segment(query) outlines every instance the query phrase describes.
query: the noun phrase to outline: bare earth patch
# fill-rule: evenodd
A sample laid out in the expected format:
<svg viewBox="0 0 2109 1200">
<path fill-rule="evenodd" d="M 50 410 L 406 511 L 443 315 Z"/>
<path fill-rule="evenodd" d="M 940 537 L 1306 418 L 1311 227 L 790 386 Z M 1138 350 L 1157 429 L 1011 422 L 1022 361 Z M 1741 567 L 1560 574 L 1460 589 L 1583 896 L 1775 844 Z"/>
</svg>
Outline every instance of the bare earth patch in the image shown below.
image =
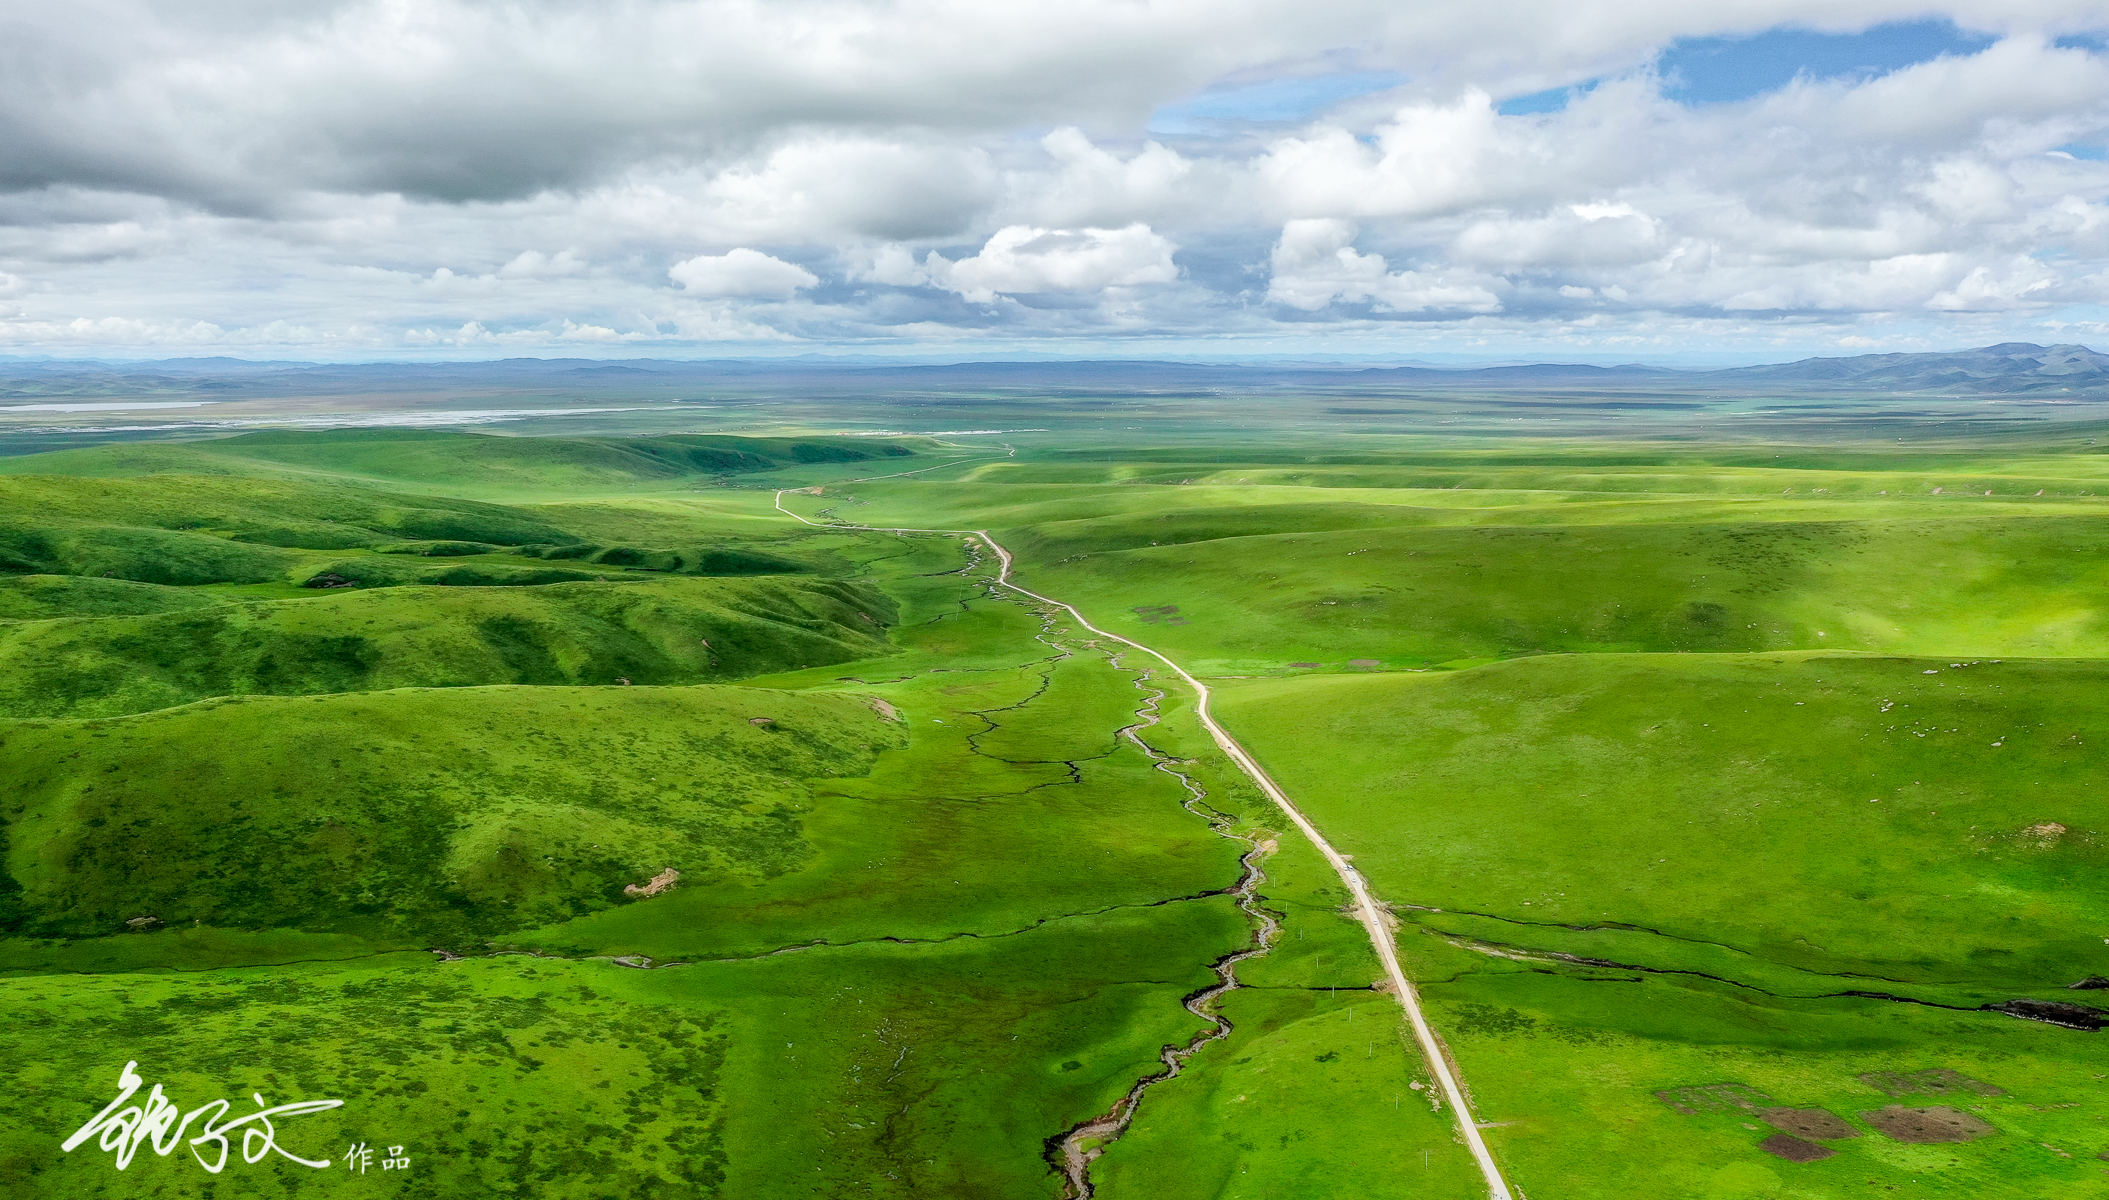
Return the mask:
<svg viewBox="0 0 2109 1200">
<path fill-rule="evenodd" d="M 1949 1107 L 1909 1108 L 1890 1104 L 1877 1111 L 1858 1114 L 1863 1121 L 1900 1142 L 1922 1144 L 1967 1142 L 1996 1133 L 1991 1125 L 1972 1115 Z"/>
<path fill-rule="evenodd" d="M 1836 1152 L 1829 1148 L 1782 1132 L 1768 1138 L 1759 1144 L 1760 1149 L 1791 1162 L 1804 1163 L 1831 1157 Z"/>
<path fill-rule="evenodd" d="M 1819 1140 L 1831 1140 L 1858 1137 L 1860 1133 L 1841 1118 L 1826 1110 L 1818 1108 L 1799 1109 L 1782 1107 L 1763 1109 L 1757 1114 L 1761 1120 L 1786 1133 Z"/>
<path fill-rule="evenodd" d="M 626 895 L 643 898 L 657 895 L 671 888 L 680 876 L 680 872 L 670 866 L 643 885 L 632 884 L 625 886 L 624 891 Z"/>
</svg>

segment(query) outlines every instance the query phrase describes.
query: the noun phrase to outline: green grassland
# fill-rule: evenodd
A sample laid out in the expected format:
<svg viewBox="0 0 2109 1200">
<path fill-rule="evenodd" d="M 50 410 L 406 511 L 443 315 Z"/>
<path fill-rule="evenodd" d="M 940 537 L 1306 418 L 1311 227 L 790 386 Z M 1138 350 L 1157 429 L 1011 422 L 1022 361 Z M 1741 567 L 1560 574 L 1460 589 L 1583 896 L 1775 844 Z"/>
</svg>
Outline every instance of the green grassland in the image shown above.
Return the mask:
<svg viewBox="0 0 2109 1200">
<path fill-rule="evenodd" d="M 45 976 L 0 980 L 7 1011 L 8 1128 L 0 1137 L 0 1174 L 11 1194 L 47 1196 L 369 1195 L 379 1186 L 413 1197 L 802 1196 L 1051 1195 L 1038 1145 L 1048 1132 L 1106 1105 L 1189 1021 L 1177 999 L 1206 976 L 1199 963 L 1168 968 L 1164 951 L 1234 938 L 1238 915 L 1225 904 L 1084 918 L 1007 939 L 926 946 L 870 945 L 648 971 L 607 963 L 512 957 L 407 964 L 401 960 L 166 975 Z M 273 1102 L 342 1098 L 340 1110 L 278 1120 L 278 1144 L 305 1158 L 332 1160 L 330 1171 L 235 1158 L 220 1176 L 207 1175 L 182 1147 L 165 1159 L 144 1148 L 123 1174 L 92 1143 L 64 1156 L 56 1146 L 114 1095 L 118 1070 L 131 1057 L 185 1109 L 224 1096 L 245 1114 L 253 1090 Z M 361 1140 L 377 1151 L 368 1174 L 347 1173 L 342 1152 Z M 412 1168 L 397 1179 L 379 1172 L 386 1147 L 403 1146 Z"/>
<path fill-rule="evenodd" d="M 530 507 L 407 495 L 346 484 L 192 475 L 147 475 L 117 480 L 17 474 L 0 480 L 0 549 L 0 570 L 11 575 L 55 575 L 167 585 L 268 584 L 368 587 L 423 583 L 460 586 L 521 585 L 588 580 L 621 571 L 722 576 L 824 572 L 843 568 L 808 536 L 774 527 L 764 538 L 751 531 L 716 529 L 695 510 L 669 521 L 664 511 L 623 509 L 585 522 L 607 540 L 593 540 L 552 523 L 549 515 Z"/>
<path fill-rule="evenodd" d="M 402 553 L 459 531 L 396 528 L 388 514 L 416 502 L 384 489 L 200 474 L 139 476 L 102 497 L 29 473 L 24 486 L 79 499 L 50 519 L 245 551 L 235 520 L 312 521 L 260 548 L 295 555 L 253 575 L 212 568 L 146 581 L 41 568 L 14 576 L 0 647 L 12 716 L 0 721 L 7 790 L 0 991 L 12 1075 L 0 1164 L 11 1191 L 45 1196 L 354 1193 L 377 1180 L 272 1161 L 209 1176 L 194 1163 L 144 1152 L 122 1175 L 94 1146 L 62 1156 L 56 1144 L 107 1098 L 126 1059 L 192 1105 L 212 1096 L 343 1097 L 345 1109 L 282 1122 L 281 1143 L 309 1157 L 338 1157 L 345 1142 L 407 1146 L 406 1195 L 1058 1195 L 1045 1144 L 1110 1105 L 1200 1023 L 1179 1002 L 1212 978 L 1207 966 L 1253 936 L 1230 895 L 1240 847 L 1182 805 L 1185 790 L 1120 733 L 1147 700 L 1138 677 L 1020 603 L 988 594 L 986 565 L 958 539 L 811 532 L 737 495 L 468 506 L 469 515 L 531 524 L 537 539 L 474 555 Z M 702 579 L 660 563 L 591 561 L 584 581 L 432 587 L 401 578 L 318 592 L 291 586 L 322 563 L 483 563 L 572 546 L 724 546 L 785 559 L 795 572 Z M 663 895 L 626 893 L 670 867 L 682 874 Z"/>
<path fill-rule="evenodd" d="M 925 477 L 833 486 L 799 510 L 858 523 L 987 528 L 1018 554 L 1021 581 L 1220 680 L 1218 712 L 1361 869 L 1404 922 L 1400 943 L 1513 1181 L 1529 1196 L 1832 1197 L 1882 1190 L 1929 1196 L 2109 1195 L 2096 1155 L 2109 1149 L 2099 1035 L 1998 1012 L 2021 997 L 2109 1009 L 2067 986 L 2109 969 L 2094 697 L 2104 684 L 2102 458 L 2074 444 L 1985 451 L 1620 448 L 1552 454 L 1426 450 L 1403 460 L 1266 466 L 1260 456 L 1095 463 L 1048 454 Z M 1322 1064 L 1319 1013 L 1256 987 L 1225 1005 L 1248 1016 L 1231 1055 L 1197 1063 L 1101 1162 L 1105 1194 L 1252 1196 L 1399 1185 L 1417 1160 L 1353 1176 L 1380 1135 L 1311 1129 Z M 1655 1095 L 1728 1082 L 1843 1115 L 1861 1132 L 1824 1161 L 1794 1165 L 1757 1150 L 1772 1128 L 1729 1102 L 1683 1111 Z M 1999 1132 L 1968 1144 L 1912 1146 L 1875 1134 L 1859 1115 L 1894 1103 L 1966 1107 Z M 1940 1067 L 2005 1091 L 1888 1095 L 1861 1076 Z M 1411 1053 L 1395 1069 L 1341 1088 L 1378 1109 L 1413 1078 Z M 1254 980 L 1295 967 L 1288 955 L 1252 966 Z M 1366 1122 L 1336 1097 L 1326 1118 Z"/>
<path fill-rule="evenodd" d="M 1220 703 L 1262 757 L 1307 795 L 1318 819 L 1364 849 L 1357 863 L 1388 897 L 1445 911 L 1410 916 L 1444 926 L 1459 913 L 1496 912 L 1521 936 L 1579 939 L 1572 952 L 1601 956 L 1694 952 L 1733 975 L 1800 973 L 1803 988 L 1924 986 L 1991 999 L 2057 988 L 2109 968 L 2109 895 L 2094 887 L 2109 851 L 2092 828 L 2103 771 L 2094 743 L 2109 740 L 2109 727 L 2090 700 L 2109 682 L 2109 667 L 2091 660 L 1950 661 L 1827 654 L 1535 657 L 1464 672 L 1331 676 L 1231 686 Z M 1351 761 L 1295 754 L 1305 739 L 1364 747 Z M 1732 860 L 1702 848 L 1734 845 Z"/>
<path fill-rule="evenodd" d="M 19 887 L 7 924 L 28 935 L 82 937 L 122 932 L 126 919 L 151 915 L 169 927 L 196 925 L 361 933 L 387 941 L 462 946 L 495 932 L 557 920 L 623 901 L 622 888 L 671 865 L 692 876 L 773 876 L 796 867 L 807 853 L 791 814 L 803 797 L 790 781 L 866 771 L 890 732 L 869 707 L 846 697 L 787 696 L 763 714 L 749 689 L 536 687 L 427 690 L 320 697 L 219 699 L 119 720 L 16 724 L 0 745 L 12 786 L 7 868 Z"/>
<path fill-rule="evenodd" d="M 1240 988 L 1225 997 L 1220 1008 L 1234 1026 L 1229 1038 L 1188 1063 L 1185 1073 L 1150 1090 L 1131 1127 L 1093 1166 L 1098 1195 L 1109 1200 L 1204 1197 L 1346 1196 L 1399 1193 L 1436 1200 L 1484 1195 L 1484 1185 L 1444 1111 L 1431 1103 L 1433 1084 L 1389 996 L 1376 987 L 1384 972 L 1361 928 L 1341 914 L 1347 893 L 1328 865 L 1189 719 L 1190 703 L 1172 694 L 1164 723 L 1148 732 L 1153 746 L 1182 760 L 1210 793 L 1210 803 L 1243 819 L 1246 833 L 1268 845 L 1259 896 L 1282 927 L 1270 953 L 1239 965 Z"/>
<path fill-rule="evenodd" d="M 1155 1085 L 1090 1170 L 1102 1198 L 1485 1194 L 1332 871 L 1228 764 L 1160 669 L 998 589 L 973 541 L 795 525 L 772 497 L 822 522 L 990 532 L 1018 556 L 1017 579 L 1213 678 L 1218 712 L 1359 868 L 1400 920 L 1400 946 L 1511 1181 L 1531 1197 L 2109 1196 L 2101 1035 L 2000 1012 L 2015 999 L 2089 1004 L 2066 985 L 2109 972 L 2097 712 L 2109 660 L 2109 459 L 2079 433 L 1948 443 L 1739 446 L 1308 435 L 1235 444 L 1194 429 L 1160 447 L 1021 442 L 1016 453 L 864 438 L 533 438 L 365 430 L 110 446 L 9 460 L 0 481 L 0 760 L 6 775 L 0 1005 L 13 1085 L 0 1102 L 0 1180 L 35 1196 L 351 1193 L 374 1179 L 234 1162 L 223 1177 L 145 1152 L 122 1176 L 99 1151 L 56 1152 L 132 1057 L 179 1096 L 346 1097 L 345 1109 L 287 1121 L 282 1142 L 316 1156 L 355 1140 L 408 1147 L 405 1195 L 1064 1196 L 1054 1145 L 1209 1026 L 1182 1006 L 1255 931 L 1231 893 L 1246 845 L 1263 843 L 1257 899 L 1280 931 L 1215 1006 L 1231 1028 Z M 1841 1114 L 1862 1134 L 1801 1165 L 1762 1153 L 1754 1095 Z M 1965 1144 L 1905 1145 L 1861 1118 L 1887 1104 L 1955 1104 L 1997 1131 Z M 662 895 L 627 892 L 670 866 L 682 874 Z"/>
<path fill-rule="evenodd" d="M 913 455 L 911 447 L 895 441 L 678 435 L 625 438 L 520 438 L 437 430 L 351 429 L 296 433 L 269 432 L 182 443 L 127 443 L 0 460 L 0 473 L 28 472 L 104 479 L 163 474 L 200 474 L 331 482 L 366 482 L 480 497 L 580 492 L 621 494 L 686 487 L 737 476 L 832 463 L 876 464 Z"/>
<path fill-rule="evenodd" d="M 2101 601 L 2109 569 L 2109 528 L 2098 505 L 2078 499 L 1842 498 L 1708 499 L 1673 495 L 1615 498 L 1558 491 L 1396 490 L 1286 486 L 1244 488 L 1010 484 L 1008 466 L 982 466 L 978 482 L 902 481 L 852 485 L 804 505 L 848 521 L 990 528 L 1021 557 L 1021 581 L 1078 603 L 1127 636 L 1140 636 L 1206 671 L 1270 672 L 1301 661 L 1337 668 L 1356 658 L 1404 668 L 1545 652 L 1749 651 L 1811 647 L 1936 654 L 2109 655 L 2109 620 Z M 985 514 L 962 508 L 975 495 L 991 501 Z M 1689 481 L 1703 493 L 1712 476 Z"/>
<path fill-rule="evenodd" d="M 1872 1137 L 1805 1171 L 1811 1196 L 1867 1175 L 1929 1195 L 2100 1194 L 2101 1173 L 2078 1162 L 2106 1148 L 2098 1036 L 1979 1010 L 2021 997 L 2086 1001 L 2066 986 L 2109 968 L 2109 897 L 2103 893 L 2096 713 L 2104 666 L 2091 660 L 1950 661 L 1807 654 L 1538 657 L 1456 673 L 1313 677 L 1232 685 L 1221 713 L 1345 848 L 1406 923 L 1403 940 L 1490 1120 L 1517 1122 L 1490 1134 L 1526 1189 L 1567 1195 L 1666 1194 L 1745 1197 L 1778 1194 L 1796 1168 L 1755 1153 L 1751 1113 L 1681 1114 L 1652 1093 L 1703 1084 L 1743 1082 L 1788 1103 L 1857 1114 L 1894 1101 L 1857 1078 L 1874 1071 L 1953 1068 L 2013 1094 L 1978 1107 L 2007 1138 L 1890 1152 Z M 1353 757 L 1304 753 L 1311 746 L 1359 746 Z"/>
<path fill-rule="evenodd" d="M 15 716 L 116 716 L 231 695 L 323 693 L 490 684 L 647 685 L 716 681 L 885 653 L 884 631 L 895 611 L 885 592 L 861 582 L 800 577 L 720 579 L 628 577 L 612 582 L 568 582 L 536 587 L 397 587 L 305 594 L 311 598 L 223 603 L 148 616 L 73 617 L 0 623 L 0 712 Z M 137 601 L 121 592 L 112 604 Z"/>
</svg>

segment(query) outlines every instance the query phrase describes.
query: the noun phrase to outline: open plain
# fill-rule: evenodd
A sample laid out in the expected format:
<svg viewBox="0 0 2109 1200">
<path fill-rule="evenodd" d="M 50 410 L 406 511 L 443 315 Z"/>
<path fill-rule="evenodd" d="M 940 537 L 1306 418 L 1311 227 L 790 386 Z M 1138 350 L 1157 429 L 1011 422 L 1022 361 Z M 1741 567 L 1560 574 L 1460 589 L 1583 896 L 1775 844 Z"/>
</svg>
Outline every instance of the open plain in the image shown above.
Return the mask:
<svg viewBox="0 0 2109 1200">
<path fill-rule="evenodd" d="M 36 1196 L 357 1194 L 371 1179 L 271 1158 L 208 1173 L 186 1145 L 57 1149 L 114 1094 L 126 1060 L 185 1111 L 225 1094 L 344 1102 L 279 1124 L 284 1151 L 322 1159 L 362 1143 L 403 1148 L 402 1195 L 1699 1197 L 2109 1195 L 2104 984 L 2109 958 L 2098 693 L 2109 680 L 2109 464 L 2086 421 L 2025 427 L 1835 422 L 1776 441 L 1602 420 L 1591 437 L 1407 436 L 1184 419 L 1171 401 L 1137 401 L 1148 439 L 1047 400 L 1036 432 L 843 436 L 809 419 L 750 438 L 716 428 L 524 435 L 378 429 L 115 441 L 0 459 L 0 760 L 6 767 L 0 1178 Z M 973 415 L 1016 428 L 1025 399 L 982 395 Z"/>
</svg>

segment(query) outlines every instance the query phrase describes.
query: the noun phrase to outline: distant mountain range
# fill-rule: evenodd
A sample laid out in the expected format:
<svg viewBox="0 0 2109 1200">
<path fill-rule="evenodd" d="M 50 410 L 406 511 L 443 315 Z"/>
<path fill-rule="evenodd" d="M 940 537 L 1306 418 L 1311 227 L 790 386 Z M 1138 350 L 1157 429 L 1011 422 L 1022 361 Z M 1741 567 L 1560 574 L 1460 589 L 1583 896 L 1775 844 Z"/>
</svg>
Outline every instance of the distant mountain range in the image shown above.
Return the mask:
<svg viewBox="0 0 2109 1200">
<path fill-rule="evenodd" d="M 1707 373 L 1707 378 L 1735 383 L 1786 383 L 1850 388 L 1863 391 L 2017 394 L 2070 392 L 2099 394 L 2109 390 L 2109 357 L 2076 344 L 2043 346 L 2027 343 L 2004 343 L 1976 349 L 1949 353 L 1874 354 L 1843 358 L 1813 358 L 1775 366 L 1752 367 Z"/>
<path fill-rule="evenodd" d="M 2109 357 L 2078 345 L 2001 344 L 1957 352 L 1874 354 L 1709 371 L 1685 371 L 1640 365 L 1530 364 L 1471 369 L 1282 363 L 1200 363 L 1136 360 L 985 362 L 942 365 L 823 359 L 640 360 L 518 359 L 477 362 L 318 364 L 213 358 L 130 363 L 0 360 L 0 404 L 71 397 L 166 395 L 208 396 L 215 399 L 443 389 L 533 392 L 584 397 L 696 395 L 714 385 L 749 392 L 775 385 L 830 392 L 1048 389 L 1106 394 L 1298 388 L 1387 389 L 1567 390 L 1612 387 L 1758 393 L 1782 391 L 1869 394 L 2076 396 L 2109 398 Z"/>
<path fill-rule="evenodd" d="M 1784 364 L 1702 371 L 1680 371 L 1635 364 L 1611 367 L 1565 364 L 1544 364 L 1464 370 L 1398 368 L 1367 371 L 1363 374 L 1456 386 L 1510 387 L 1540 385 L 1670 383 L 1741 390 L 1789 387 L 1857 392 L 1897 392 L 1947 394 L 2024 394 L 2063 393 L 2109 395 L 2109 356 L 2072 344 L 2045 347 L 2028 343 L 2004 343 L 1958 352 L 1873 354 L 1839 358 L 1810 358 Z"/>
</svg>

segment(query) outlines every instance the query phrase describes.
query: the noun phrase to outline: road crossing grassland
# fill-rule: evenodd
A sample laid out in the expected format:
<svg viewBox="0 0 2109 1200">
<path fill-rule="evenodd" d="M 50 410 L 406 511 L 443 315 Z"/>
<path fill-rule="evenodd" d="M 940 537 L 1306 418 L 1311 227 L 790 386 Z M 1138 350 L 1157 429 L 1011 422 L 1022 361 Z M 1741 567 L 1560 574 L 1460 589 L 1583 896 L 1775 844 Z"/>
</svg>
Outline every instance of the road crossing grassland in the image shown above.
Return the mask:
<svg viewBox="0 0 2109 1200">
<path fill-rule="evenodd" d="M 12 722 L 0 728 L 13 779 L 70 763 L 15 824 L 14 864 L 33 886 L 6 899 L 36 918 L 69 903 L 100 934 L 150 902 L 165 928 L 66 941 L 12 939 L 0 992 L 0 1192 L 56 1197 L 205 1196 L 212 1179 L 181 1158 L 144 1154 L 122 1175 L 92 1147 L 61 1156 L 57 1144 L 101 1104 L 127 1056 L 189 1106 L 245 1086 L 279 1100 L 333 1095 L 347 1107 L 286 1127 L 288 1147 L 321 1158 L 357 1138 L 405 1143 L 432 1195 L 626 1196 L 1050 1196 L 1056 1185 L 1039 1153 L 1046 1137 L 1110 1105 L 1196 1024 L 1179 999 L 1214 981 L 1208 963 L 1249 940 L 1249 924 L 1222 886 L 1237 873 L 1236 847 L 1178 806 L 1182 789 L 1116 735 L 1140 703 L 1130 675 L 1039 641 L 1040 619 L 961 575 L 960 545 L 867 538 L 899 561 L 884 580 L 902 607 L 891 655 L 814 671 L 802 686 L 452 688 L 219 701 L 104 721 Z M 208 918 L 252 898 L 241 874 L 170 861 L 160 875 L 64 873 L 75 853 L 40 854 L 33 832 L 173 860 L 210 831 L 230 863 L 266 845 L 282 892 L 302 898 L 301 929 L 250 929 L 295 907 L 215 930 Z M 486 928 L 456 942 L 387 937 L 406 910 L 381 884 L 439 892 L 481 870 L 498 897 L 542 901 L 497 905 L 499 916 L 584 913 L 533 929 Z M 258 1196 L 366 1194 L 374 1180 L 256 1170 L 219 1179 Z M 670 821 L 699 813 L 753 828 L 785 853 L 741 863 L 734 838 L 684 839 Z M 375 826 L 429 851 L 429 863 L 384 856 L 347 889 L 345 861 Z M 64 821 L 84 780 L 109 797 L 101 844 Z M 654 845 L 610 848 L 611 821 L 570 807 L 629 807 Z M 672 861 L 685 870 L 679 887 L 646 901 L 620 899 L 620 883 L 647 878 Z M 765 753 L 834 756 L 841 769 L 762 771 Z M 447 820 L 454 805 L 483 808 L 499 852 Z M 558 894 L 613 848 L 624 873 Z M 432 944 L 466 956 L 436 962 Z"/>
<path fill-rule="evenodd" d="M 2068 983 L 2109 973 L 2100 877 L 2104 847 L 2091 684 L 2109 650 L 2109 518 L 2096 498 L 2104 459 L 1970 464 L 1979 486 L 1964 496 L 1947 475 L 1866 474 L 1850 453 L 1811 453 L 1813 460 L 1740 475 L 1664 462 L 1647 477 L 1527 468 L 1401 474 L 1373 468 L 1352 479 L 1258 477 L 1245 469 L 1171 465 L 1130 481 L 1027 463 L 974 467 L 971 482 L 884 481 L 828 490 L 830 512 L 871 522 L 985 530 L 1028 567 L 1031 586 L 1211 677 L 1223 719 L 1407 921 L 1398 948 L 1491 1120 L 1486 1136 L 1518 1190 L 1576 1200 L 1665 1195 L 1720 1200 L 1859 1195 L 1869 1182 L 1944 1197 L 2109 1196 L 2099 1168 L 2105 1060 L 2101 1037 L 1981 1009 L 2021 997 L 2105 1007 Z M 1887 1097 L 1860 1077 L 1950 1067 L 2012 1093 L 1964 1102 L 2001 1133 L 1968 1146 L 1911 1148 L 1865 1132 L 1823 1163 L 1785 1164 L 1756 1148 L 1769 1131 L 1732 1110 L 1685 1115 L 1654 1093 L 1725 1080 L 1842 1114 L 1938 1100 Z M 1271 1140 L 1274 1123 L 1211 1096 L 1167 1089 L 1228 1125 Z M 1109 1185 L 1136 1159 L 1111 1153 Z"/>
<path fill-rule="evenodd" d="M 944 533 L 978 538 L 999 558 L 998 584 L 1032 599 L 1065 611 L 1082 627 L 1097 636 L 1125 645 L 1159 660 L 1191 688 L 1196 698 L 1194 713 L 1218 747 L 1281 810 L 1329 864 L 1349 891 L 1352 903 L 1400 1003 L 1429 1070 L 1440 1088 L 1494 1200 L 1510 1200 L 1511 1193 L 1479 1130 L 1453 1068 L 1426 1019 L 1412 983 L 1403 971 L 1389 927 L 1389 915 L 1372 896 L 1363 877 L 1326 839 L 1281 788 L 1209 713 L 1210 689 L 1174 661 L 1148 646 L 1095 626 L 1074 607 L 1011 582 L 1012 554 L 984 530 L 880 529 L 884 532 Z M 783 507 L 784 491 L 775 497 L 778 508 L 806 525 L 822 525 Z"/>
</svg>

